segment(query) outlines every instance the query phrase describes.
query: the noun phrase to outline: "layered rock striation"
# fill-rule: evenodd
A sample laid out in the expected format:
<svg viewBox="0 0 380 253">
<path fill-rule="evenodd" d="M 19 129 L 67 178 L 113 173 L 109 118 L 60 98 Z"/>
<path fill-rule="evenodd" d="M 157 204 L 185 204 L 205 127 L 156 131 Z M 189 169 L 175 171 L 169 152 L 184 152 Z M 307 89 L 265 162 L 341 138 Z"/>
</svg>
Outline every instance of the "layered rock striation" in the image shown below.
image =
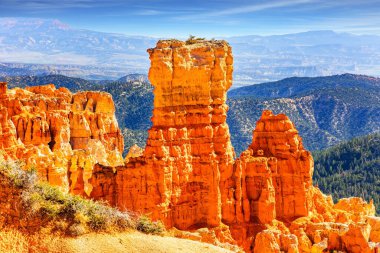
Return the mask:
<svg viewBox="0 0 380 253">
<path fill-rule="evenodd" d="M 120 155 L 123 143 L 114 114 L 115 109 L 110 96 L 104 93 L 92 92 L 71 93 L 65 89 L 56 89 L 51 85 L 32 88 L 7 90 L 5 84 L 0 84 L 0 145 L 8 157 L 25 159 L 27 165 L 36 166 L 42 178 L 62 186 L 77 194 L 87 194 L 94 199 L 102 199 L 121 209 L 144 213 L 157 220 L 162 220 L 177 236 L 215 243 L 228 243 L 238 245 L 248 252 L 324 252 L 328 250 L 348 252 L 377 252 L 380 246 L 380 220 L 375 216 L 375 210 L 372 202 L 368 203 L 359 198 L 342 199 L 334 205 L 331 196 L 326 196 L 312 184 L 314 165 L 311 153 L 303 148 L 301 137 L 293 124 L 285 114 L 274 115 L 269 111 L 264 111 L 254 130 L 251 145 L 236 160 L 226 121 L 226 94 L 231 85 L 233 60 L 230 46 L 224 41 L 190 40 L 186 42 L 175 40 L 164 40 L 158 42 L 156 47 L 148 50 L 151 62 L 149 78 L 154 87 L 154 107 L 151 127 L 145 149 L 134 146 L 123 162 Z"/>
<path fill-rule="evenodd" d="M 92 177 L 93 191 L 91 197 L 106 200 L 122 209 L 129 209 L 149 214 L 152 218 L 163 220 L 167 226 L 192 231 L 194 234 L 174 232 L 182 237 L 195 238 L 212 242 L 225 242 L 238 244 L 248 252 L 321 252 L 328 249 L 352 252 L 373 252 L 376 246 L 379 225 L 372 203 L 368 204 L 357 198 L 342 200 L 336 204 L 312 185 L 313 159 L 310 152 L 303 148 L 302 140 L 292 122 L 284 114 L 274 115 L 269 111 L 264 111 L 254 130 L 252 144 L 235 161 L 226 120 L 226 93 L 231 84 L 232 66 L 231 48 L 225 41 L 197 41 L 190 43 L 170 40 L 158 42 L 156 48 L 149 49 L 151 64 L 149 78 L 154 87 L 154 97 L 153 125 L 149 132 L 146 149 L 142 152 L 137 149 L 128 155 L 125 166 L 115 167 L 97 166 Z M 208 230 L 198 229 L 205 226 Z"/>
<path fill-rule="evenodd" d="M 312 184 L 313 162 L 311 154 L 303 148 L 301 139 L 292 122 L 284 114 L 274 115 L 269 111 L 264 111 L 254 130 L 252 145 L 235 161 L 234 168 L 234 174 L 230 180 L 234 182 L 230 189 L 234 194 L 230 193 L 231 197 L 227 203 L 235 203 L 227 208 L 223 216 L 226 223 L 237 222 L 246 222 L 253 221 L 263 223 L 268 223 L 275 219 L 286 221 L 291 221 L 298 217 L 307 216 L 312 207 L 311 190 Z"/>
<path fill-rule="evenodd" d="M 148 50 L 152 64 L 149 73 L 149 77 L 154 87 L 154 107 L 152 120 L 153 125 L 149 132 L 147 143 L 142 156 L 129 158 L 125 167 L 117 168 L 116 182 L 117 186 L 117 196 L 116 205 L 125 209 L 136 210 L 146 213 L 151 213 L 153 218 L 164 220 L 167 225 L 185 229 L 190 227 L 217 226 L 221 223 L 221 197 L 219 184 L 222 171 L 233 169 L 234 153 L 231 143 L 226 118 L 227 107 L 226 103 L 226 92 L 232 84 L 232 59 L 230 46 L 224 41 L 198 43 L 187 45 L 183 42 L 174 40 L 159 41 L 156 48 Z M 112 194 L 101 189 L 94 191 L 93 197 Z"/>
<path fill-rule="evenodd" d="M 90 193 L 93 187 L 87 182 L 92 175 L 93 166 L 97 163 L 108 165 L 115 165 L 124 164 L 121 155 L 123 148 L 123 138 L 115 117 L 115 110 L 112 98 L 109 94 L 98 92 L 81 92 L 74 94 L 64 88 L 56 89 L 52 84 L 41 86 L 29 87 L 25 89 L 15 88 L 8 91 L 6 83 L 0 83 L 0 145 L 7 158 L 24 160 L 26 168 L 36 168 L 40 177 L 54 185 L 60 185 L 64 190 L 79 194 Z"/>
</svg>

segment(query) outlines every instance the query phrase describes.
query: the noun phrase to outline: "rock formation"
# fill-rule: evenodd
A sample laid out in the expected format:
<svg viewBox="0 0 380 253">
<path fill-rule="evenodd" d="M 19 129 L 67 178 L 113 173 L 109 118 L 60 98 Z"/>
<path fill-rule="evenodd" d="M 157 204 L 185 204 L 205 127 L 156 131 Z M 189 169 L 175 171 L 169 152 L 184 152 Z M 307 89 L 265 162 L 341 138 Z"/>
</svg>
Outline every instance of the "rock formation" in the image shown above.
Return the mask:
<svg viewBox="0 0 380 253">
<path fill-rule="evenodd" d="M 92 174 L 93 166 L 97 163 L 108 165 L 118 165 L 123 163 L 121 155 L 123 148 L 123 139 L 115 117 L 115 108 L 111 97 L 108 93 L 96 92 L 80 92 L 72 95 L 65 87 L 57 89 L 51 84 L 43 86 L 29 87 L 25 89 L 16 88 L 8 91 L 6 83 L 0 83 L 0 145 L 8 158 L 24 160 L 26 169 L 33 167 L 38 170 L 39 176 L 52 184 L 61 186 L 65 190 L 69 190 L 74 193 L 81 194 L 90 194 L 92 187 L 88 181 Z"/>
<path fill-rule="evenodd" d="M 91 197 L 97 199 L 104 199 L 122 209 L 134 210 L 148 214 L 153 218 L 163 220 L 167 227 L 173 227 L 194 232 L 174 232 L 181 237 L 194 238 L 215 243 L 225 242 L 238 244 L 248 252 L 322 252 L 325 248 L 353 252 L 357 249 L 372 252 L 378 240 L 379 220 L 375 218 L 373 204 L 368 204 L 357 198 L 345 199 L 335 205 L 330 197 L 325 195 L 312 185 L 313 163 L 311 153 L 303 148 L 302 140 L 292 122 L 284 114 L 274 115 L 269 111 L 264 111 L 254 130 L 252 145 L 234 161 L 234 152 L 230 142 L 228 127 L 226 123 L 226 91 L 231 86 L 232 62 L 231 49 L 225 41 L 196 41 L 190 44 L 174 40 L 158 42 L 156 48 L 148 50 L 151 61 L 149 77 L 154 87 L 154 99 L 153 124 L 143 153 L 137 149 L 128 155 L 125 166 L 113 167 L 96 166 L 91 183 L 94 187 Z"/>
<path fill-rule="evenodd" d="M 138 157 L 131 157 L 125 167 L 118 168 L 116 180 L 118 189 L 117 206 L 128 209 L 151 213 L 153 218 L 164 220 L 167 225 L 185 229 L 190 227 L 217 226 L 221 223 L 221 197 L 219 185 L 220 179 L 225 170 L 232 170 L 234 154 L 230 141 L 228 127 L 226 123 L 226 92 L 232 84 L 232 59 L 230 46 L 225 41 L 198 43 L 187 45 L 182 41 L 159 41 L 156 48 L 148 50 L 152 64 L 149 75 L 154 87 L 154 108 L 152 120 L 154 126 L 150 129 L 146 147 L 142 156 Z"/>
<path fill-rule="evenodd" d="M 313 161 L 310 152 L 303 149 L 302 141 L 292 123 L 286 116 L 282 114 L 275 116 L 269 111 L 264 111 L 254 131 L 253 140 L 251 146 L 236 160 L 234 168 L 233 187 L 229 188 L 236 193 L 229 195 L 234 196 L 227 202 L 232 203 L 236 202 L 234 206 L 229 206 L 223 216 L 226 222 L 229 223 L 236 221 L 241 222 L 258 221 L 265 224 L 270 222 L 275 219 L 287 221 L 291 221 L 297 217 L 307 216 L 312 206 L 309 190 L 312 186 Z"/>
<path fill-rule="evenodd" d="M 231 189 L 235 193 L 228 203 L 235 203 L 232 209 L 230 204 L 222 220 L 230 227 L 233 238 L 248 251 L 253 247 L 254 252 L 321 252 L 325 249 L 337 250 L 351 252 L 370 252 L 374 251 L 375 244 L 369 242 L 371 227 L 368 219 L 375 214 L 373 203 L 368 204 L 359 198 L 342 199 L 334 205 L 331 197 L 326 196 L 312 185 L 313 163 L 311 153 L 303 149 L 302 140 L 294 126 L 287 116 L 282 114 L 274 115 L 269 111 L 264 111 L 253 132 L 252 144 L 236 161 L 234 165 L 234 183 Z M 378 224 L 376 220 L 372 226 L 374 230 Z M 264 226 L 258 229 L 254 224 L 260 224 Z M 359 238 L 352 241 L 352 237 Z M 373 232 L 374 237 L 377 232 Z"/>
<path fill-rule="evenodd" d="M 302 140 L 293 124 L 285 114 L 274 115 L 269 111 L 264 111 L 253 132 L 252 144 L 236 160 L 226 121 L 226 95 L 232 81 L 232 60 L 231 48 L 226 41 L 191 40 L 186 42 L 174 40 L 164 40 L 158 42 L 156 47 L 148 50 L 151 62 L 149 78 L 154 87 L 154 110 L 145 151 L 136 146 L 131 149 L 124 162 L 121 160 L 122 140 L 114 115 L 115 110 L 110 96 L 104 93 L 84 92 L 73 95 L 65 89 L 56 89 L 51 85 L 32 88 L 7 90 L 5 84 L 0 84 L 0 145 L 9 157 L 25 159 L 27 164 L 36 166 L 41 176 L 53 184 L 64 185 L 72 192 L 78 194 L 88 193 L 93 199 L 102 199 L 123 210 L 130 210 L 144 213 L 156 220 L 160 219 L 179 237 L 215 243 L 228 243 L 238 245 L 248 252 L 322 252 L 329 250 L 348 252 L 375 252 L 380 246 L 380 220 L 375 215 L 373 203 L 367 203 L 359 198 L 342 199 L 334 205 L 331 196 L 326 196 L 311 183 L 314 166 L 311 153 L 303 148 Z"/>
</svg>

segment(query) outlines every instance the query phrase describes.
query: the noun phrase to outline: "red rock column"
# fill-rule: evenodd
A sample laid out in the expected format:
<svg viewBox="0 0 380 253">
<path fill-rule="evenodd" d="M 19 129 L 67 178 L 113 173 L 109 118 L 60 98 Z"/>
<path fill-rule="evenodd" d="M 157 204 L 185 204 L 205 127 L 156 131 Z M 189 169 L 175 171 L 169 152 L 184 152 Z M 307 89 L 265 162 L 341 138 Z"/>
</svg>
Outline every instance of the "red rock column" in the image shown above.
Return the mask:
<svg viewBox="0 0 380 253">
<path fill-rule="evenodd" d="M 117 181 L 124 186 L 119 201 L 119 206 L 152 213 L 154 218 L 163 219 L 168 226 L 175 226 L 182 229 L 191 227 L 216 226 L 220 224 L 221 218 L 221 194 L 219 186 L 221 175 L 226 169 L 232 172 L 234 152 L 230 142 L 229 130 L 226 121 L 226 113 L 228 108 L 226 104 L 226 93 L 232 83 L 232 58 L 230 46 L 224 41 L 201 41 L 191 44 L 175 40 L 158 41 L 156 48 L 148 50 L 151 62 L 149 78 L 154 87 L 154 107 L 152 120 L 153 126 L 149 131 L 149 135 L 143 157 L 131 159 Z"/>
<path fill-rule="evenodd" d="M 237 197 L 236 212 L 239 218 L 240 213 L 245 214 L 245 221 L 259 221 L 265 224 L 269 223 L 274 219 L 285 220 L 290 221 L 298 217 L 307 216 L 312 204 L 310 200 L 312 184 L 313 160 L 309 151 L 304 150 L 302 140 L 292 122 L 284 114 L 274 115 L 269 111 L 264 111 L 261 118 L 257 123 L 253 135 L 253 140 L 248 150 L 244 152 L 235 164 L 235 171 L 242 171 L 240 178 L 236 177 L 237 181 L 242 182 L 241 191 L 236 187 L 238 192 Z M 246 217 L 248 212 L 251 218 Z M 227 219 L 227 223 L 232 221 Z"/>
<path fill-rule="evenodd" d="M 0 96 L 6 94 L 7 88 L 7 83 L 5 82 L 0 82 Z"/>
</svg>

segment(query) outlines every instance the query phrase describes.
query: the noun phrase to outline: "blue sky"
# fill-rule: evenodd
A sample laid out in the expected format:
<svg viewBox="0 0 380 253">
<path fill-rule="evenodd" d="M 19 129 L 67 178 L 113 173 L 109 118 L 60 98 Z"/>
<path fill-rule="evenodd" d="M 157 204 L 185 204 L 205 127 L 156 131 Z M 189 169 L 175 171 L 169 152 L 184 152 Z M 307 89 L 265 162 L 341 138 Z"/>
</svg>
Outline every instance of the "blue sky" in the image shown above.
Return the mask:
<svg viewBox="0 0 380 253">
<path fill-rule="evenodd" d="M 98 31 L 122 33 L 132 35 L 146 35 L 160 37 L 186 37 L 190 34 L 206 37 L 248 35 L 252 34 L 263 35 L 282 34 L 316 30 L 330 30 L 360 34 L 375 34 L 380 35 L 380 0 L 270 0 L 264 1 L 250 0 L 191 0 L 185 1 L 173 0 L 59 0 L 0 0 L 0 17 L 27 17 L 57 19 L 75 28 L 89 29 Z"/>
</svg>

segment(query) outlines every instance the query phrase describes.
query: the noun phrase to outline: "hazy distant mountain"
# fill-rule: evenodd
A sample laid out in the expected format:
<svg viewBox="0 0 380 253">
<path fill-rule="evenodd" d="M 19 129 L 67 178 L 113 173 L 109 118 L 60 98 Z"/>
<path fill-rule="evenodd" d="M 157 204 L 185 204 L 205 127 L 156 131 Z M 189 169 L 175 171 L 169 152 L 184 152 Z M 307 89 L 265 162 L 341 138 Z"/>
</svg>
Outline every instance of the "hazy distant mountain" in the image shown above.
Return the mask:
<svg viewBox="0 0 380 253">
<path fill-rule="evenodd" d="M 81 90 L 88 90 L 92 89 L 96 82 L 94 82 L 79 78 L 68 77 L 63 75 L 52 75 L 32 76 L 24 75 L 22 76 L 14 76 L 0 77 L 0 81 L 4 81 L 8 83 L 8 88 L 19 87 L 31 86 L 42 85 L 52 83 L 57 87 L 65 87 L 69 89 L 74 92 Z"/>
<path fill-rule="evenodd" d="M 146 74 L 149 66 L 149 61 L 146 49 L 154 46 L 158 39 L 141 36 L 131 36 L 74 29 L 56 20 L 50 20 L 15 18 L 0 18 L 0 63 L 0 75 L 20 75 L 24 71 L 24 75 L 59 74 L 90 79 L 111 79 L 115 80 L 127 74 L 138 73 Z M 233 46 L 234 62 L 234 87 L 277 80 L 292 76 L 322 76 L 349 72 L 377 76 L 380 72 L 380 36 L 359 36 L 346 33 L 337 33 L 330 31 L 315 31 L 302 33 L 273 36 L 245 36 L 225 38 Z"/>
<path fill-rule="evenodd" d="M 89 80 L 81 78 L 69 77 L 64 75 L 55 74 L 51 74 L 47 75 L 40 75 L 36 76 L 30 75 L 8 76 L 0 76 L 0 81 L 8 82 L 8 88 L 42 85 L 52 83 L 57 87 L 65 87 L 69 89 L 73 92 L 81 90 L 95 90 L 102 89 L 107 86 L 105 85 L 112 84 L 111 86 L 118 86 L 122 85 L 126 83 L 149 83 L 147 76 L 142 74 L 130 74 L 122 77 L 117 80 Z"/>
<path fill-rule="evenodd" d="M 324 89 L 343 88 L 357 88 L 365 90 L 380 90 L 380 78 L 371 77 L 371 76 L 348 74 L 342 74 L 344 75 L 324 76 L 316 78 L 308 77 L 294 77 L 286 78 L 282 80 L 274 82 L 252 85 L 231 90 L 228 92 L 228 96 L 236 98 L 239 97 L 251 97 L 268 99 L 292 97 L 306 93 Z"/>
<path fill-rule="evenodd" d="M 124 76 L 118 79 L 117 82 L 132 82 L 130 81 L 139 82 L 149 82 L 148 77 L 147 75 L 141 74 L 130 74 L 125 76 Z"/>
<path fill-rule="evenodd" d="M 277 80 L 292 76 L 310 76 L 310 77 L 331 75 L 334 74 L 353 73 L 379 76 L 380 64 L 380 36 L 356 35 L 345 33 L 337 33 L 330 31 L 313 31 L 301 33 L 271 36 L 248 36 L 227 38 L 233 47 L 233 52 L 236 57 L 234 63 L 236 67 L 235 80 L 238 86 L 267 81 Z"/>
<path fill-rule="evenodd" d="M 66 65 L 67 71 L 62 70 L 62 66 L 57 68 L 51 67 L 53 73 L 58 74 L 68 74 L 72 76 L 84 77 L 92 79 L 96 73 L 104 79 L 113 78 L 118 78 L 129 73 L 146 73 L 149 61 L 146 50 L 154 45 L 157 39 L 139 36 L 127 36 L 118 34 L 104 33 L 87 30 L 82 30 L 74 29 L 56 20 L 26 19 L 24 18 L 0 18 L 0 61 L 5 62 L 30 63 L 37 64 L 61 65 Z M 55 71 L 61 71 L 61 73 L 54 72 Z M 90 66 L 96 66 L 94 69 Z"/>
</svg>

